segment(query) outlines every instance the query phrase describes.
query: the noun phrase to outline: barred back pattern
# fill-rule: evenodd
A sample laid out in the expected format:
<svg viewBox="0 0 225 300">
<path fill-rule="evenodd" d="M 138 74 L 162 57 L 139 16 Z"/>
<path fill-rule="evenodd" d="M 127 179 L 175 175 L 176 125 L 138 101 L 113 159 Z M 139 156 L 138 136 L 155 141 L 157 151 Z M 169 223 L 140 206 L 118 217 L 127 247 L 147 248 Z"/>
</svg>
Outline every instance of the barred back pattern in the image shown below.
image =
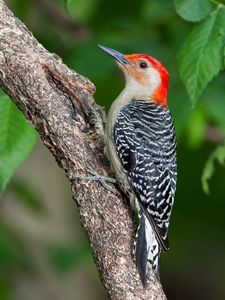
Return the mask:
<svg viewBox="0 0 225 300">
<path fill-rule="evenodd" d="M 170 216 L 173 204 L 176 186 L 177 169 L 176 164 L 176 142 L 173 123 L 168 108 L 157 105 L 149 101 L 141 100 L 132 100 L 129 104 L 124 107 L 119 113 L 113 129 L 113 135 L 116 147 L 117 154 L 127 174 L 128 180 L 132 189 L 136 196 L 139 204 L 139 214 L 143 213 L 150 224 L 159 246 L 157 250 L 148 261 L 149 261 L 154 269 L 158 268 L 159 251 L 163 250 L 167 250 L 169 246 L 167 236 Z"/>
</svg>

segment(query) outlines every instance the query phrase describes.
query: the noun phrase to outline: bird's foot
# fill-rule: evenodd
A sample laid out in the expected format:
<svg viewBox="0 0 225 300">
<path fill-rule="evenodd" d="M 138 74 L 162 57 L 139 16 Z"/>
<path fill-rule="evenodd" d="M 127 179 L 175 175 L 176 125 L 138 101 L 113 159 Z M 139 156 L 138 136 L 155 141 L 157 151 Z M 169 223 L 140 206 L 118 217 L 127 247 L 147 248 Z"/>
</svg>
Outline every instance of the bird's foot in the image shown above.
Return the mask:
<svg viewBox="0 0 225 300">
<path fill-rule="evenodd" d="M 77 176 L 73 179 L 83 181 L 81 180 L 90 181 L 97 181 L 106 189 L 112 193 L 118 196 L 121 195 L 110 186 L 107 182 L 114 184 L 117 184 L 117 180 L 114 178 L 109 177 L 97 174 L 97 173 L 93 171 L 89 171 L 89 173 L 92 175 L 88 176 Z"/>
</svg>

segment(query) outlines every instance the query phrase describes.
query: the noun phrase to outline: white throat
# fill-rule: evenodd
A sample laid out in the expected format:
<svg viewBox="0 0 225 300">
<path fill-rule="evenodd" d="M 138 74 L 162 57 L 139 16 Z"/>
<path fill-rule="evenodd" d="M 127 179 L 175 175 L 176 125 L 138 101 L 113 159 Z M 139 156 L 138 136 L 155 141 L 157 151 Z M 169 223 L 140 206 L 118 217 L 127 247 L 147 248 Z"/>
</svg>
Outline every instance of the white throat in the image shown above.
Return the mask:
<svg viewBox="0 0 225 300">
<path fill-rule="evenodd" d="M 142 100 L 149 99 L 151 96 L 161 83 L 161 79 L 160 75 L 157 70 L 154 69 L 149 67 L 145 75 L 146 79 L 147 77 L 146 84 L 143 84 L 128 75 L 125 75 L 126 83 L 125 87 L 122 93 L 124 93 L 126 98 L 127 97 L 133 99 Z"/>
<path fill-rule="evenodd" d="M 132 100 L 134 99 L 139 100 L 150 100 L 151 96 L 157 88 L 161 83 L 161 79 L 160 75 L 157 70 L 156 70 L 152 68 L 148 68 L 147 72 L 146 77 L 148 80 L 145 85 L 136 80 L 132 77 L 125 75 L 126 82 L 125 87 L 123 90 L 115 100 L 112 105 L 109 111 L 108 116 L 108 130 L 111 131 L 117 118 L 118 114 L 122 109 L 125 106 Z"/>
</svg>

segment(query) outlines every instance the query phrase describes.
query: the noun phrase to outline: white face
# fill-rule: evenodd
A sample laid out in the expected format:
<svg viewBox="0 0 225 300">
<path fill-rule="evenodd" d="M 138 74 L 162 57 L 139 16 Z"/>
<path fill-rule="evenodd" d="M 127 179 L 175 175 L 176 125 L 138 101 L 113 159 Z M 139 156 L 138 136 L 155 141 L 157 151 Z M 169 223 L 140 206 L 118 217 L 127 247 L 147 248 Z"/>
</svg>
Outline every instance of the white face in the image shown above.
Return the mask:
<svg viewBox="0 0 225 300">
<path fill-rule="evenodd" d="M 123 66 L 119 65 L 119 66 L 122 70 L 125 76 L 126 81 L 126 85 L 124 91 L 128 97 L 129 93 L 129 97 L 141 100 L 144 99 L 150 99 L 155 90 L 160 86 L 161 82 L 161 77 L 158 71 L 151 66 L 150 63 L 143 59 L 141 59 L 130 65 L 127 65 Z"/>
</svg>

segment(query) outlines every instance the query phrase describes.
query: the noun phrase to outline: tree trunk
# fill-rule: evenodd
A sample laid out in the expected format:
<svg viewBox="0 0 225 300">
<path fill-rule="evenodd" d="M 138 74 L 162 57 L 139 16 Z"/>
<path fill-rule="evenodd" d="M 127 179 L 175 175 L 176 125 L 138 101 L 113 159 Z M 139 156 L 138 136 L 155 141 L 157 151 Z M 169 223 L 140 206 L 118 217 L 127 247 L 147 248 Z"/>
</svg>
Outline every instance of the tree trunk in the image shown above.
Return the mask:
<svg viewBox="0 0 225 300">
<path fill-rule="evenodd" d="M 104 188 L 99 182 L 78 180 L 77 176 L 88 176 L 92 170 L 107 177 L 110 173 L 109 164 L 103 153 L 104 143 L 101 131 L 103 110 L 95 104 L 93 97 L 96 88 L 89 80 L 69 69 L 57 55 L 50 53 L 40 45 L 23 23 L 13 16 L 12 12 L 6 7 L 4 1 L 0 0 L 0 85 L 22 111 L 30 123 L 36 128 L 44 143 L 55 157 L 60 167 L 64 169 L 71 184 L 73 197 L 79 208 L 81 222 L 90 242 L 94 259 L 106 291 L 112 300 L 166 299 L 161 286 L 155 278 L 154 274 L 151 274 L 146 290 L 143 288 L 132 257 L 132 246 L 135 227 L 125 200 Z M 115 192 L 121 193 L 112 185 Z"/>
</svg>

